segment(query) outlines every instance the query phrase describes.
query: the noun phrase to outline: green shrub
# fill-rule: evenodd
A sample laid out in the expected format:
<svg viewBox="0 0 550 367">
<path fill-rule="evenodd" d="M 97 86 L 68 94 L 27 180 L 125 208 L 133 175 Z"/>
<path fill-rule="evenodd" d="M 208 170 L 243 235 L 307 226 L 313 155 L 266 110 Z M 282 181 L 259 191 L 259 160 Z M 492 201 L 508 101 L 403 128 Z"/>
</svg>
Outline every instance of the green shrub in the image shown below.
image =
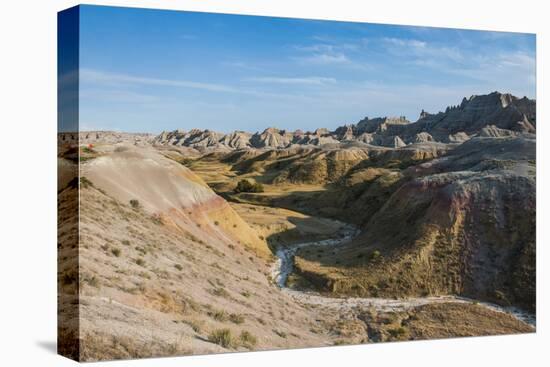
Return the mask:
<svg viewBox="0 0 550 367">
<path fill-rule="evenodd" d="M 182 321 L 187 324 L 192 328 L 194 332 L 199 333 L 201 332 L 201 326 L 199 322 L 194 320 L 185 320 L 187 321 Z"/>
<path fill-rule="evenodd" d="M 264 188 L 262 184 L 260 183 L 252 183 L 245 179 L 241 179 L 238 183 L 234 191 L 237 193 L 246 192 L 255 193 L 259 193 L 264 192 Z"/>
<path fill-rule="evenodd" d="M 84 281 L 88 283 L 91 286 L 97 288 L 99 288 L 100 284 L 99 285 L 99 280 L 94 276 L 90 277 L 92 278 L 86 277 L 85 276 Z"/>
<path fill-rule="evenodd" d="M 230 321 L 236 324 L 240 324 L 244 323 L 245 319 L 243 315 L 237 314 L 233 314 L 233 313 L 229 315 L 229 317 Z"/>
<path fill-rule="evenodd" d="M 140 202 L 136 199 L 131 199 L 129 202 L 132 208 L 137 209 L 140 207 Z"/>
<path fill-rule="evenodd" d="M 217 321 L 224 322 L 228 320 L 228 316 L 226 312 L 222 310 L 214 310 L 216 311 L 208 312 L 208 315 Z"/>
<path fill-rule="evenodd" d="M 121 253 L 121 250 L 118 248 L 115 248 L 111 249 L 111 252 L 114 256 L 119 257 Z"/>
<path fill-rule="evenodd" d="M 181 271 L 183 269 L 182 265 L 179 264 L 175 264 L 174 266 L 177 270 Z"/>
<path fill-rule="evenodd" d="M 89 161 L 93 159 L 95 159 L 95 157 L 90 157 L 80 156 L 79 158 L 80 162 L 85 162 Z"/>
<path fill-rule="evenodd" d="M 395 338 L 400 337 L 406 334 L 406 329 L 403 327 L 397 327 L 399 328 L 389 329 L 388 332 L 389 332 L 391 336 Z"/>
<path fill-rule="evenodd" d="M 81 178 L 80 176 L 80 184 L 81 188 L 86 189 L 90 187 L 94 187 L 93 183 L 88 179 L 86 177 L 82 176 Z"/>
<path fill-rule="evenodd" d="M 253 191 L 251 192 L 260 193 L 264 192 L 264 188 L 263 184 L 259 183 L 255 183 L 253 186 Z"/>
<path fill-rule="evenodd" d="M 228 298 L 229 296 L 229 292 L 228 292 L 222 287 L 216 287 L 209 292 L 214 295 L 219 297 Z"/>
<path fill-rule="evenodd" d="M 240 334 L 239 338 L 242 344 L 246 347 L 250 348 L 256 345 L 257 343 L 257 339 L 254 335 L 247 331 L 242 331 Z"/>
<path fill-rule="evenodd" d="M 211 332 L 208 338 L 208 340 L 221 346 L 225 348 L 231 347 L 232 343 L 232 338 L 231 331 L 228 329 L 219 329 Z"/>
</svg>

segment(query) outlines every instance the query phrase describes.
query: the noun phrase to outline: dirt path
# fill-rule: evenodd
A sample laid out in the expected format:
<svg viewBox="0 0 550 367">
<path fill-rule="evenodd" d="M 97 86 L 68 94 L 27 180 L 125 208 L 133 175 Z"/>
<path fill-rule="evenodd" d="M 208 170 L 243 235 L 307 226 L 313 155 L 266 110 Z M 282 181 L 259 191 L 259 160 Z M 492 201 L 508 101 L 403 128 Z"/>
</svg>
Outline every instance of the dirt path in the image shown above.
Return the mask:
<svg viewBox="0 0 550 367">
<path fill-rule="evenodd" d="M 280 247 L 276 252 L 277 260 L 272 267 L 271 274 L 272 278 L 280 289 L 302 304 L 321 306 L 341 312 L 348 312 L 358 307 L 371 308 L 384 312 L 401 311 L 428 304 L 441 303 L 476 303 L 495 311 L 509 314 L 535 327 L 536 321 L 535 316 L 513 307 L 506 307 L 456 296 L 436 296 L 401 299 L 379 298 L 360 298 L 356 297 L 340 298 L 325 296 L 315 292 L 294 290 L 286 286 L 288 276 L 294 271 L 294 257 L 298 249 L 311 246 L 325 246 L 329 247 L 341 245 L 348 242 L 359 233 L 358 229 L 351 225 L 342 225 L 341 230 L 336 233 L 335 238 L 318 241 L 301 243 L 287 247 Z"/>
</svg>

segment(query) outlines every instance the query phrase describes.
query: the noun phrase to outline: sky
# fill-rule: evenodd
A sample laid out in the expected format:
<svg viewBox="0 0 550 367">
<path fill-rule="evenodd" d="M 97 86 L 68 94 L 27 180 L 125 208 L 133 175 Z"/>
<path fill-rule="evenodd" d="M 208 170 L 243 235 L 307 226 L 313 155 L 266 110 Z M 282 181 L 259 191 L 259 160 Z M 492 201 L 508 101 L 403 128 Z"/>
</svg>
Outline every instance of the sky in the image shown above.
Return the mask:
<svg viewBox="0 0 550 367">
<path fill-rule="evenodd" d="M 289 130 L 313 130 L 319 127 L 333 129 L 344 124 L 355 123 L 365 117 L 400 116 L 416 121 L 422 109 L 434 113 L 461 102 L 463 97 L 497 91 L 535 98 L 536 90 L 535 61 L 535 35 L 528 34 L 281 18 L 94 6 L 80 6 L 80 130 L 108 130 L 157 133 L 164 130 L 200 128 L 226 132 L 235 130 L 260 131 L 271 126 Z"/>
</svg>

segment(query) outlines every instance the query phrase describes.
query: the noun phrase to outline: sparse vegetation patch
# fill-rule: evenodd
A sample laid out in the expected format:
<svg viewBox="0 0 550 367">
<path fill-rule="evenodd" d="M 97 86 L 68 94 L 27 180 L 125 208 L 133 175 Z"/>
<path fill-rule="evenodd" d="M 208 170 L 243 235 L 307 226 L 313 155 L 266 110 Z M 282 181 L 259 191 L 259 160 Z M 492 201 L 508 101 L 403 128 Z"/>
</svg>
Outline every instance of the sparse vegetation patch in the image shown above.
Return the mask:
<svg viewBox="0 0 550 367">
<path fill-rule="evenodd" d="M 246 179 L 243 179 L 238 182 L 236 187 L 234 188 L 235 193 L 260 193 L 264 192 L 264 188 L 262 184 L 257 182 L 253 183 Z"/>
</svg>

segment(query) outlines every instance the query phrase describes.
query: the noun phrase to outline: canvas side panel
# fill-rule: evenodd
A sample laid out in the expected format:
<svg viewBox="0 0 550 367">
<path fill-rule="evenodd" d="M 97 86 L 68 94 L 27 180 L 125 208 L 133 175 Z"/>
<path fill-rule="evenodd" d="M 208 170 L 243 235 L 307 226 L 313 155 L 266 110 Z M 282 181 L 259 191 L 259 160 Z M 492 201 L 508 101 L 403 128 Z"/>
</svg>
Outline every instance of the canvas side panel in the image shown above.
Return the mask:
<svg viewBox="0 0 550 367">
<path fill-rule="evenodd" d="M 79 253 L 78 249 L 79 237 L 79 177 L 78 173 L 79 161 L 78 135 L 79 129 L 79 68 L 79 7 L 74 7 L 58 13 L 58 150 L 57 154 L 58 170 L 58 268 L 58 353 L 66 357 L 79 360 Z"/>
</svg>

